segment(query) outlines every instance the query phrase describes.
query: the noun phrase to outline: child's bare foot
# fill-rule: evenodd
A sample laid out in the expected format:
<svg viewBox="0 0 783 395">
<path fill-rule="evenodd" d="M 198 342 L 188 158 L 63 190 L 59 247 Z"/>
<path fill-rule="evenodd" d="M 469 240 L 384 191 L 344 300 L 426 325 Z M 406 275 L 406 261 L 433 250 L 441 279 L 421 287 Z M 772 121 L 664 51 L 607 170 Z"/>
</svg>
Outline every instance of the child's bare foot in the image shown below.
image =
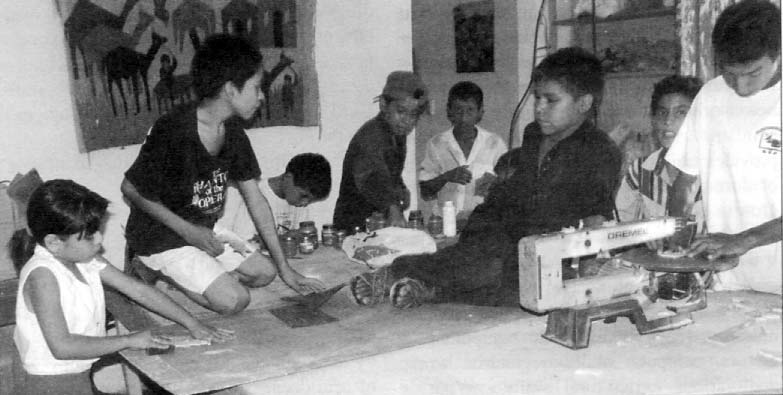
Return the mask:
<svg viewBox="0 0 783 395">
<path fill-rule="evenodd" d="M 353 278 L 350 283 L 350 289 L 352 297 L 357 304 L 367 306 L 371 306 L 382 302 L 388 298 L 390 288 L 392 281 L 388 268 L 381 268 L 375 271 L 364 273 Z"/>
<path fill-rule="evenodd" d="M 431 302 L 435 300 L 436 294 L 435 288 L 429 287 L 419 280 L 408 278 L 406 277 L 394 283 L 391 288 L 390 293 L 391 302 L 393 306 L 401 309 L 417 307 L 425 303 Z"/>
<path fill-rule="evenodd" d="M 363 305 L 368 305 L 373 304 L 373 294 L 371 286 L 367 282 L 363 281 L 357 281 L 352 289 L 354 297 L 358 304 Z"/>
</svg>

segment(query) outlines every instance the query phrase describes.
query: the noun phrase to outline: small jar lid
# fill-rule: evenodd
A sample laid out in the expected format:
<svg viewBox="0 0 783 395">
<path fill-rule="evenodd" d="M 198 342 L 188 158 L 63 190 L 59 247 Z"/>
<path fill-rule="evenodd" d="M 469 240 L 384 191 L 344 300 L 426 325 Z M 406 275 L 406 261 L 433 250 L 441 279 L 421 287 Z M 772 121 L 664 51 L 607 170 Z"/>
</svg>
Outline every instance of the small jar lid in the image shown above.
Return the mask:
<svg viewBox="0 0 783 395">
<path fill-rule="evenodd" d="M 324 224 L 322 227 L 323 230 L 333 230 L 334 228 L 332 224 Z"/>
<path fill-rule="evenodd" d="M 300 228 L 311 227 L 315 227 L 315 222 L 313 221 L 303 221 L 299 223 Z"/>
</svg>

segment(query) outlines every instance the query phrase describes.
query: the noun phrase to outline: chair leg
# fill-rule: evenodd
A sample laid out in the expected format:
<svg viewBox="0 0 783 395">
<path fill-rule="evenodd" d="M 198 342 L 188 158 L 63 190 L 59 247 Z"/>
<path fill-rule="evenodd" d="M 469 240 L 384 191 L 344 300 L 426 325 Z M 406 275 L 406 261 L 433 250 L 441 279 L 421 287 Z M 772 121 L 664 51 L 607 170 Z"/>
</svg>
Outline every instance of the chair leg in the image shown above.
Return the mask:
<svg viewBox="0 0 783 395">
<path fill-rule="evenodd" d="M 127 395 L 143 395 L 143 386 L 140 378 L 129 366 L 127 361 L 123 361 L 122 366 L 123 375 L 125 380 Z M 120 334 L 126 334 L 130 332 L 121 322 L 117 321 L 117 332 Z"/>
</svg>

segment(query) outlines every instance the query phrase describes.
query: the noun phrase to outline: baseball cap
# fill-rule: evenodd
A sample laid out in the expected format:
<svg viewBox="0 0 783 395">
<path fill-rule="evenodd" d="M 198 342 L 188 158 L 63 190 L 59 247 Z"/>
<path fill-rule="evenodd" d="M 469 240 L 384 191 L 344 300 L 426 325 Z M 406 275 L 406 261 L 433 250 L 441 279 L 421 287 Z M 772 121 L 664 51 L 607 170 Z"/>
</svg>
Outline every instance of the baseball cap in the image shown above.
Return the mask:
<svg viewBox="0 0 783 395">
<path fill-rule="evenodd" d="M 411 97 L 418 100 L 423 104 L 428 101 L 428 92 L 426 86 L 418 75 L 409 71 L 393 71 L 388 76 L 382 94 L 389 96 L 395 99 L 403 99 L 407 97 Z"/>
</svg>

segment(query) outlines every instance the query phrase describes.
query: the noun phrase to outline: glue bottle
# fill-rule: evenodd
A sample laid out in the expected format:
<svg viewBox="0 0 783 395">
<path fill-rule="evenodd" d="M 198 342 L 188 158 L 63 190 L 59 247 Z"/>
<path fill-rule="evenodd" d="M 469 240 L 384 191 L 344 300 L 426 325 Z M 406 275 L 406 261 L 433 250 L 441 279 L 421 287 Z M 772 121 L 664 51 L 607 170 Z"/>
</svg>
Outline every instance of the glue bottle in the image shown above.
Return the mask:
<svg viewBox="0 0 783 395">
<path fill-rule="evenodd" d="M 443 213 L 443 232 L 446 237 L 452 237 L 456 236 L 456 209 L 452 201 L 445 201 L 442 211 Z"/>
</svg>

